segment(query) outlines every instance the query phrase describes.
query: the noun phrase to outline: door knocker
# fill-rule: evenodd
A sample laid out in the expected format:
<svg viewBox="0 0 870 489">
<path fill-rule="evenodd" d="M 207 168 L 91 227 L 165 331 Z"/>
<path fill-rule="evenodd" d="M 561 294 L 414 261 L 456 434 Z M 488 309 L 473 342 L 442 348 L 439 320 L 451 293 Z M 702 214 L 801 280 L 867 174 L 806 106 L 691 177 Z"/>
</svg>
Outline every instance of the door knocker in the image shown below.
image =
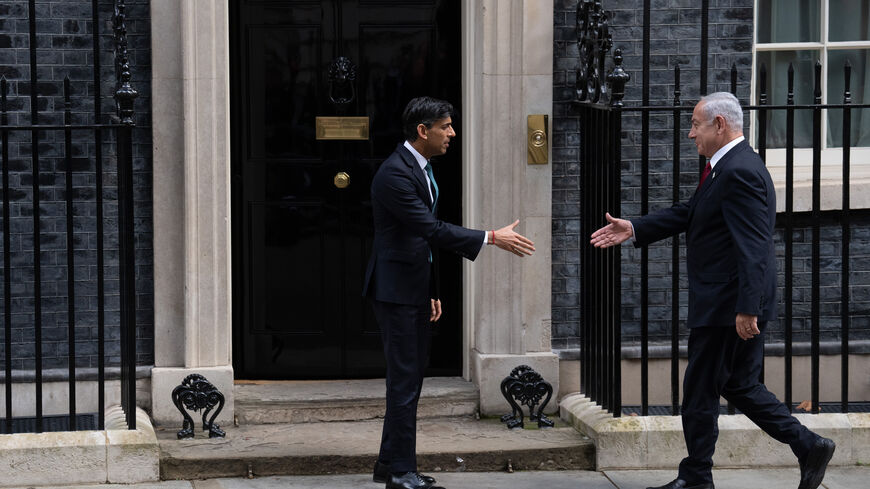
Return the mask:
<svg viewBox="0 0 870 489">
<path fill-rule="evenodd" d="M 328 70 L 328 93 L 330 101 L 334 104 L 343 105 L 351 103 L 355 98 L 355 90 L 356 66 L 347 58 L 343 56 L 339 56 L 332 61 Z"/>
</svg>

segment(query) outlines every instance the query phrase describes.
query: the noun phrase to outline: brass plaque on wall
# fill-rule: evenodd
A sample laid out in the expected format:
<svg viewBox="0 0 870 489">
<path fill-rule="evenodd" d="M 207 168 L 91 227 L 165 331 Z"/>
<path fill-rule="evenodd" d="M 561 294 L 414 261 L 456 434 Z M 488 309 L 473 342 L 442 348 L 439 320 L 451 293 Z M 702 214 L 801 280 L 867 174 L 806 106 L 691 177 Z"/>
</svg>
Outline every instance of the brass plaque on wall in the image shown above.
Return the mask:
<svg viewBox="0 0 870 489">
<path fill-rule="evenodd" d="M 369 140 L 369 117 L 316 117 L 316 140 Z"/>
</svg>

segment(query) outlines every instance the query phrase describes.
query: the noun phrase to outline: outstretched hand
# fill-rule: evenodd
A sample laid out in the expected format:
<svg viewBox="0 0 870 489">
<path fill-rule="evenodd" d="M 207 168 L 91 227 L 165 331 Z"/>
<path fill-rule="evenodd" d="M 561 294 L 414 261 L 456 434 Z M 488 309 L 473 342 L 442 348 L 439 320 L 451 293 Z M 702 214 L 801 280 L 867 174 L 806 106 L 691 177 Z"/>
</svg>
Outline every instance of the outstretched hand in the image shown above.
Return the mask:
<svg viewBox="0 0 870 489">
<path fill-rule="evenodd" d="M 620 244 L 632 237 L 633 231 L 631 224 L 628 220 L 614 218 L 607 212 L 605 216 L 609 224 L 595 231 L 591 236 L 590 243 L 597 248 L 606 248 Z"/>
<path fill-rule="evenodd" d="M 509 251 L 521 257 L 525 255 L 531 255 L 535 250 L 533 242 L 527 238 L 512 230 L 519 224 L 519 219 L 509 225 L 494 231 L 493 236 L 494 241 L 493 244 L 504 250 Z"/>
</svg>

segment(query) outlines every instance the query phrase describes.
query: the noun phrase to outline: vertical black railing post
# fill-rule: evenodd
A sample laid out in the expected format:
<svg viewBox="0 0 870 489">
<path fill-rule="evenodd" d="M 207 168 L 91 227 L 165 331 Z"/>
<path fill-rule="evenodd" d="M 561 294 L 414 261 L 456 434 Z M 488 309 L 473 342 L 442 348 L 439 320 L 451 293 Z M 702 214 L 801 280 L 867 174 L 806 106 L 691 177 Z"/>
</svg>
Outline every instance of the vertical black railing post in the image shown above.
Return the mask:
<svg viewBox="0 0 870 489">
<path fill-rule="evenodd" d="M 709 0 L 702 0 L 701 5 L 701 43 L 699 92 L 701 96 L 707 95 L 708 91 L 708 63 L 709 41 L 708 35 L 709 17 Z M 706 165 L 706 159 L 703 155 L 699 155 L 699 167 L 698 171 L 699 179 Z"/>
<path fill-rule="evenodd" d="M 641 134 L 642 139 L 641 146 L 641 200 L 640 215 L 646 215 L 649 211 L 649 112 L 643 111 L 641 115 L 641 123 L 642 127 Z M 640 281 L 640 309 L 641 335 L 648 338 L 649 331 L 649 257 L 648 246 L 643 246 L 640 251 L 641 255 L 640 270 L 641 274 Z M 643 45 L 642 102 L 643 106 L 649 106 L 650 76 L 648 67 L 650 62 L 651 0 L 645 0 L 643 7 Z M 645 367 L 647 362 L 643 362 Z"/>
<path fill-rule="evenodd" d="M 819 411 L 819 363 L 820 276 L 820 190 L 821 168 L 821 104 L 822 100 L 821 83 L 821 61 L 815 62 L 813 122 L 813 161 L 812 210 L 812 247 L 811 312 L 811 369 L 812 413 L 816 415 Z"/>
<path fill-rule="evenodd" d="M 766 70 L 764 63 L 762 63 L 760 68 L 759 81 L 759 108 L 757 113 L 759 124 L 759 134 L 757 146 L 759 155 L 766 166 L 766 135 L 767 112 L 763 107 L 767 105 Z M 764 384 L 766 363 L 764 352 L 765 344 L 762 344 L 762 362 L 760 376 L 760 382 Z M 736 65 L 732 65 L 732 78 L 736 84 Z"/>
<path fill-rule="evenodd" d="M 64 140 L 65 151 L 64 158 L 66 174 L 66 231 L 67 261 L 68 342 L 69 404 L 69 416 L 70 430 L 76 431 L 76 392 L 75 315 L 75 268 L 74 263 L 73 188 L 71 111 L 70 92 L 70 81 L 68 75 L 64 80 Z"/>
<path fill-rule="evenodd" d="M 767 128 L 767 110 L 762 107 L 768 104 L 767 83 L 767 78 L 766 65 L 762 63 L 759 70 L 759 92 L 758 103 L 760 107 L 757 112 L 759 132 L 758 130 L 758 141 L 757 145 L 759 154 L 766 166 L 766 150 Z"/>
<path fill-rule="evenodd" d="M 118 183 L 119 268 L 121 332 L 121 365 L 122 403 L 129 429 L 136 429 L 136 334 L 135 255 L 133 180 L 132 129 L 134 125 L 134 101 L 138 94 L 130 83 L 132 76 L 130 70 L 127 48 L 126 21 L 126 8 L 124 0 L 117 0 L 115 7 L 116 61 L 119 71 L 119 85 L 115 95 L 117 101 L 120 124 L 117 128 Z"/>
<path fill-rule="evenodd" d="M 599 250 L 600 252 L 595 260 L 597 289 L 596 294 L 596 314 L 595 318 L 596 340 L 595 344 L 596 352 L 596 396 L 603 408 L 608 409 L 606 391 L 606 325 L 607 311 L 600 306 L 606 303 L 608 282 L 609 278 L 606 273 L 608 266 L 608 250 Z M 595 195 L 597 229 L 607 222 L 601 217 L 606 210 L 606 174 L 607 170 L 604 152 L 604 139 L 605 132 L 602 125 L 604 117 L 599 105 L 594 111 L 595 122 L 598 132 L 594 149 L 594 163 L 597 173 Z"/>
<path fill-rule="evenodd" d="M 672 236 L 671 308 L 671 347 L 672 357 L 671 361 L 672 413 L 677 415 L 677 407 L 679 403 L 678 389 L 679 377 L 678 369 L 679 347 L 679 281 L 680 266 L 679 261 L 680 241 L 679 234 Z M 680 202 L 680 146 L 681 136 L 680 131 L 681 123 L 680 119 L 681 113 L 679 108 L 681 104 L 680 75 L 680 68 L 678 64 L 674 67 L 673 136 L 673 187 L 672 200 L 674 204 Z M 676 358 L 677 364 L 673 363 Z"/>
<path fill-rule="evenodd" d="M 39 173 L 39 130 L 35 127 L 38 123 L 38 103 L 36 17 L 35 0 L 29 0 L 29 29 L 31 126 L 31 138 L 32 186 L 33 221 L 34 285 L 34 321 L 35 363 L 35 398 L 36 432 L 41 433 L 43 428 L 42 371 L 42 315 L 41 292 L 40 194 Z"/>
<path fill-rule="evenodd" d="M 700 65 L 700 96 L 707 95 L 708 85 L 708 63 L 709 41 L 708 30 L 709 32 L 709 0 L 702 0 L 701 5 L 701 42 Z"/>
<path fill-rule="evenodd" d="M 98 427 L 101 431 L 105 426 L 105 329 L 104 270 L 104 263 L 103 238 L 104 234 L 103 213 L 103 189 L 102 130 L 99 126 L 94 129 L 95 163 L 96 208 L 97 302 L 97 328 L 98 356 L 97 360 L 98 390 Z M 101 99 L 101 66 L 99 0 L 92 0 L 93 52 L 94 69 L 93 74 L 94 106 L 94 117 L 93 124 L 102 124 Z"/>
<path fill-rule="evenodd" d="M 841 347 L 840 351 L 841 359 L 841 412 L 846 414 L 849 410 L 849 345 L 850 323 L 850 283 L 849 278 L 850 268 L 849 264 L 850 252 L 850 162 L 851 130 L 851 110 L 848 105 L 852 103 L 850 88 L 851 66 L 847 58 L 844 68 L 844 88 L 843 103 L 847 106 L 843 109 L 842 164 L 842 217 L 841 224 L 842 242 L 841 261 L 842 265 L 841 278 Z"/>
<path fill-rule="evenodd" d="M 607 410 L 613 410 L 614 404 L 613 386 L 615 382 L 613 363 L 613 346 L 614 298 L 616 275 L 614 274 L 615 258 L 618 247 L 613 247 L 605 250 L 604 271 L 605 280 L 604 284 L 603 303 L 612 306 L 603 308 L 604 312 L 602 326 L 604 335 L 602 344 L 604 363 L 604 388 L 605 406 Z M 621 214 L 611 205 L 614 188 L 614 165 L 612 160 L 610 130 L 612 123 L 612 112 L 603 109 L 601 113 L 603 121 L 602 158 L 605 179 L 602 186 L 603 192 L 602 204 L 617 216 Z"/>
<path fill-rule="evenodd" d="M 580 211 L 581 215 L 579 248 L 580 252 L 580 279 L 581 283 L 580 300 L 580 361 L 581 365 L 580 380 L 580 391 L 588 395 L 590 383 L 588 359 L 590 354 L 589 345 L 589 312 L 590 308 L 589 294 L 590 290 L 588 277 L 589 255 L 592 248 L 588 241 L 592 231 L 591 221 L 589 217 L 589 189 L 588 152 L 590 128 L 588 126 L 588 109 L 585 105 L 579 107 L 580 157 Z"/>
<path fill-rule="evenodd" d="M 738 73 L 736 63 L 732 63 L 730 71 L 730 91 L 733 95 L 737 96 L 737 85 Z"/>
<path fill-rule="evenodd" d="M 4 75 L 0 80 L 0 144 L 2 144 L 2 177 L 3 199 L 2 224 L 3 236 L 4 294 L 4 312 L 5 382 L 5 433 L 12 434 L 12 409 L 13 405 L 12 392 L 12 353 L 11 294 L 11 263 L 9 209 L 10 202 L 9 195 L 9 167 L 8 130 L 4 127 L 8 125 L 7 102 L 8 83 Z"/>
<path fill-rule="evenodd" d="M 795 129 L 794 106 L 794 68 L 791 62 L 788 69 L 787 88 L 787 103 L 789 107 L 786 112 L 786 180 L 785 221 L 785 265 L 784 269 L 785 281 L 785 333 L 784 372 L 785 403 L 791 412 L 793 404 L 792 372 L 793 306 L 793 204 L 794 159 L 794 133 Z"/>
<path fill-rule="evenodd" d="M 606 311 L 601 307 L 605 296 L 604 290 L 606 277 L 606 252 L 595 259 L 596 279 L 596 297 L 595 333 L 594 337 L 595 343 L 595 360 L 596 364 L 595 395 L 603 407 L 607 408 L 604 398 L 604 340 L 605 336 L 604 320 Z M 602 143 L 601 139 L 603 135 L 602 110 L 594 110 L 596 127 L 598 131 L 596 142 L 593 146 L 594 154 L 593 158 L 596 175 L 596 185 L 594 194 L 596 211 L 595 216 L 598 227 L 603 226 L 605 222 L 602 216 L 605 211 L 605 205 L 604 200 L 605 190 L 603 185 L 606 168 L 602 153 Z"/>
<path fill-rule="evenodd" d="M 621 215 L 621 155 L 622 113 L 625 84 L 630 80 L 630 76 L 622 66 L 623 59 L 621 49 L 616 49 L 614 53 L 614 68 L 607 78 L 611 86 L 610 118 L 612 122 L 609 145 L 612 151 L 612 157 L 609 164 L 612 170 L 612 176 L 609 208 Z M 621 279 L 622 275 L 621 258 L 621 248 L 617 246 L 612 248 L 613 252 L 613 265 L 610 271 L 613 278 L 612 291 L 613 295 L 612 306 L 613 321 L 611 325 L 612 337 L 613 384 L 611 388 L 613 401 L 612 411 L 615 417 L 620 417 L 622 409 L 621 389 L 621 324 L 622 296 Z"/>
</svg>

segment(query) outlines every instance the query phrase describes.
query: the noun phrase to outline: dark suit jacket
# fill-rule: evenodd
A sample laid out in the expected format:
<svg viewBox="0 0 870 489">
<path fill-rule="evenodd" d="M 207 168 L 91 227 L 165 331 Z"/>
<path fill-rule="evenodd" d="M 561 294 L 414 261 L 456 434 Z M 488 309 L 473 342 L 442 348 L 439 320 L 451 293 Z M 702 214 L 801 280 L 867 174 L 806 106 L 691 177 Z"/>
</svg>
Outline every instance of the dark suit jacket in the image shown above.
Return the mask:
<svg viewBox="0 0 870 489">
<path fill-rule="evenodd" d="M 383 162 L 373 179 L 371 190 L 373 214 L 375 229 L 373 248 L 368 265 L 362 294 L 379 301 L 401 304 L 418 305 L 430 300 L 430 281 L 431 275 L 430 250 L 440 248 L 449 250 L 471 260 L 475 259 L 481 249 L 485 235 L 485 231 L 473 230 L 438 220 L 430 210 L 431 201 L 423 171 L 410 151 L 400 144 L 395 151 Z"/>
<path fill-rule="evenodd" d="M 762 160 L 746 142 L 742 141 L 726 153 L 718 162 L 711 173 L 690 200 L 632 221 L 637 247 L 686 231 L 687 267 L 689 283 L 688 327 L 713 326 L 734 326 L 737 312 L 759 316 L 757 321 L 768 321 L 776 318 L 776 269 L 773 236 L 776 214 L 775 193 L 771 177 Z"/>
</svg>

